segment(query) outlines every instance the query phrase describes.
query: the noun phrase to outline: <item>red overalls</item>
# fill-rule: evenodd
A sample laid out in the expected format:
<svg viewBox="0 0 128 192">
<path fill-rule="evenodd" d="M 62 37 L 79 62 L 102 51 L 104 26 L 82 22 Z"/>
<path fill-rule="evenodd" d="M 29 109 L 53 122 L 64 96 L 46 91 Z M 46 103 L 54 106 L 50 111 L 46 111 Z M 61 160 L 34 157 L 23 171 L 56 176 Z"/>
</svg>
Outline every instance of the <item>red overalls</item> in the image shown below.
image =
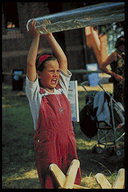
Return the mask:
<svg viewBox="0 0 128 192">
<path fill-rule="evenodd" d="M 59 94 L 57 95 L 53 94 L 49 94 L 51 95 L 44 96 L 41 103 L 40 107 L 38 120 L 34 138 L 36 155 L 36 165 L 40 182 L 42 188 L 57 188 L 58 186 L 56 181 L 49 169 L 49 165 L 52 163 L 56 163 L 65 175 L 73 159 L 77 159 L 76 146 L 75 138 L 73 130 L 71 115 L 71 109 L 70 104 L 68 100 L 64 94 Z M 80 185 L 81 181 L 81 176 L 80 169 L 79 168 L 77 174 L 76 178 L 75 183 Z M 63 109 L 62 113 L 61 111 L 60 113 L 60 102 Z M 42 88 L 39 90 L 44 91 Z"/>
</svg>

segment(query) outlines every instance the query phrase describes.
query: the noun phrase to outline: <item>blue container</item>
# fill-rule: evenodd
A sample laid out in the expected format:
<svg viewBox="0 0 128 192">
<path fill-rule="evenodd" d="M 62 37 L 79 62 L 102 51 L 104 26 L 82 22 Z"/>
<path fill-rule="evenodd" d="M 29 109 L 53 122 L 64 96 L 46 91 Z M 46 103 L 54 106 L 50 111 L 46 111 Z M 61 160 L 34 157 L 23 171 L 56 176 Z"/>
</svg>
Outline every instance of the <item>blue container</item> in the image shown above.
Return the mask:
<svg viewBox="0 0 128 192">
<path fill-rule="evenodd" d="M 100 81 L 100 79 L 98 73 L 92 73 L 88 74 L 88 79 L 90 87 L 91 86 L 97 86 L 99 81 Z M 94 71 L 98 70 L 98 65 L 95 63 L 91 63 L 93 64 L 86 64 L 86 67 L 88 71 Z"/>
</svg>

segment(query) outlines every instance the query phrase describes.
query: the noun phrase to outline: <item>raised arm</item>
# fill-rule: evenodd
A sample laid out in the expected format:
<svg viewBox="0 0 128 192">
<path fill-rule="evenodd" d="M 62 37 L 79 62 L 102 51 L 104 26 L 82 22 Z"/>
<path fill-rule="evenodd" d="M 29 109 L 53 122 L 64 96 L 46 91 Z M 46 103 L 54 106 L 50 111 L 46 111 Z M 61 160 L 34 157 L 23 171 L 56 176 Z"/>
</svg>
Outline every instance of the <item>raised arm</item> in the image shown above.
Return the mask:
<svg viewBox="0 0 128 192">
<path fill-rule="evenodd" d="M 36 28 L 35 29 L 35 24 L 36 24 L 34 20 L 31 21 L 29 28 L 29 32 L 32 35 L 33 39 L 28 55 L 27 60 L 27 75 L 29 79 L 29 80 L 34 82 L 36 78 L 36 67 L 35 65 L 38 49 L 40 37 L 40 34 Z M 66 74 L 67 72 L 67 58 L 62 49 L 52 34 L 53 33 L 48 33 L 45 35 L 43 35 L 49 43 L 54 53 L 58 60 L 60 67 Z M 46 30 L 46 28 L 43 29 Z M 43 21 L 46 22 L 48 21 Z"/>
<path fill-rule="evenodd" d="M 68 66 L 67 62 L 67 58 L 65 54 L 60 46 L 52 34 L 53 33 L 49 33 L 45 35 L 44 35 L 47 40 L 49 43 L 49 44 L 51 47 L 54 53 L 58 60 L 60 66 L 60 70 L 61 68 L 66 74 L 67 72 L 67 66 Z"/>
<path fill-rule="evenodd" d="M 40 36 L 39 32 L 36 30 L 35 26 L 35 22 L 33 19 L 32 22 L 31 21 L 28 33 L 31 34 L 32 38 L 33 36 L 33 40 L 28 54 L 27 61 L 27 75 L 29 80 L 33 82 L 36 80 L 36 68 L 35 64 L 37 55 L 38 49 L 39 44 Z"/>
</svg>

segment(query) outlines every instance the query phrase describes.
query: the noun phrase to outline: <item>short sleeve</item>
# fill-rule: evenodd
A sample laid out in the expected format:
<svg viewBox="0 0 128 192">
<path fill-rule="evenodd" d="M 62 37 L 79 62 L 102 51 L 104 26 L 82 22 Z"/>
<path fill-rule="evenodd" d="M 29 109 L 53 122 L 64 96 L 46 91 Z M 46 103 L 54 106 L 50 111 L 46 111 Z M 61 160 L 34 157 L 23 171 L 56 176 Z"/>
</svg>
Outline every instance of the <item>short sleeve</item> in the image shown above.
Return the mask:
<svg viewBox="0 0 128 192">
<path fill-rule="evenodd" d="M 68 94 L 68 88 L 71 76 L 72 76 L 72 73 L 68 70 L 67 74 L 65 73 L 61 70 L 60 71 L 60 78 L 59 83 L 62 89 L 64 94 L 67 96 Z"/>
<path fill-rule="evenodd" d="M 26 78 L 26 90 L 25 88 L 27 98 L 28 98 L 29 103 L 31 112 L 33 119 L 34 125 L 34 129 L 36 129 L 37 122 L 38 118 L 40 105 L 42 97 L 40 93 L 40 89 L 39 85 L 38 78 L 34 81 L 36 82 L 31 82 L 28 78 L 27 76 Z"/>
</svg>

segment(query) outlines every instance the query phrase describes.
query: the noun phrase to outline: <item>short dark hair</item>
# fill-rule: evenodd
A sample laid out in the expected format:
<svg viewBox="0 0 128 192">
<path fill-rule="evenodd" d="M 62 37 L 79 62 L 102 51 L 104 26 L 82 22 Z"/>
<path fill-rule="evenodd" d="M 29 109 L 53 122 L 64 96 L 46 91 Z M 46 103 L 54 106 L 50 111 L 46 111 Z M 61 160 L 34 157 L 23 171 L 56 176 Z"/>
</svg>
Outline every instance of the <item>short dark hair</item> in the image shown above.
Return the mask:
<svg viewBox="0 0 128 192">
<path fill-rule="evenodd" d="M 117 48 L 121 45 L 124 45 L 125 43 L 125 37 L 124 36 L 120 36 L 117 40 L 115 46 L 115 48 Z"/>
<path fill-rule="evenodd" d="M 41 54 L 43 53 L 40 54 L 38 55 L 36 61 L 36 70 L 40 71 L 41 73 L 43 71 L 45 67 L 45 62 L 47 61 L 56 60 L 58 59 L 54 56 L 50 54 L 46 53 Z M 37 68 L 39 60 L 40 57 L 45 55 L 51 55 L 51 56 L 46 59 L 42 62 L 38 68 Z"/>
</svg>

